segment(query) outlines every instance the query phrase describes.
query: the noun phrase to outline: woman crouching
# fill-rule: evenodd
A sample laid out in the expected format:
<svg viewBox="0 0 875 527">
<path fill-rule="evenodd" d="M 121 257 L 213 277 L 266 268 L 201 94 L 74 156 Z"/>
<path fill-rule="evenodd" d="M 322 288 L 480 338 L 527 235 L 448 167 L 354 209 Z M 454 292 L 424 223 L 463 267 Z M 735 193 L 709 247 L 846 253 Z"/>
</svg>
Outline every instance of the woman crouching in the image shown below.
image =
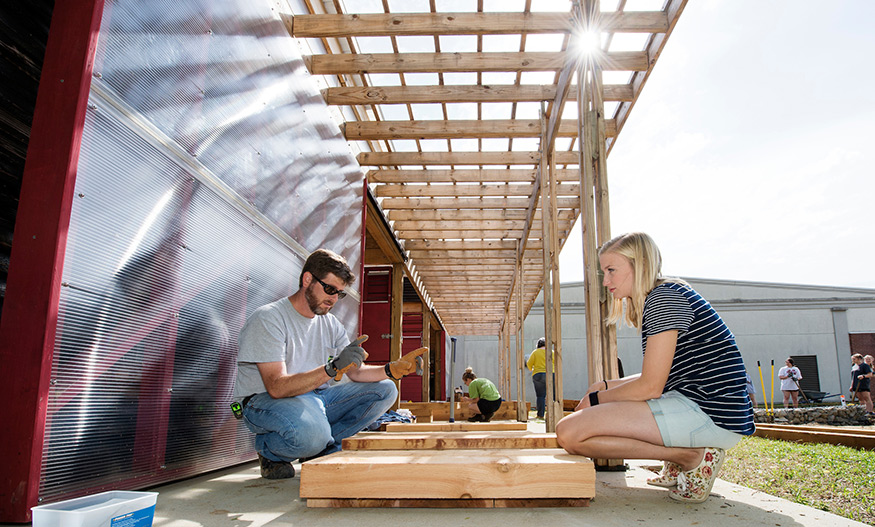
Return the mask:
<svg viewBox="0 0 875 527">
<path fill-rule="evenodd" d="M 647 482 L 652 485 L 671 488 L 670 498 L 685 502 L 704 502 L 707 498 L 725 457 L 725 450 L 736 444 L 743 435 L 754 433 L 753 411 L 745 389 L 745 368 L 733 335 L 711 305 L 682 280 L 662 277 L 660 251 L 651 238 L 643 233 L 630 233 L 615 237 L 599 250 L 600 265 L 604 273 L 604 285 L 613 295 L 607 323 L 617 323 L 622 316 L 625 302 L 625 322 L 641 332 L 644 355 L 641 373 L 616 380 L 600 381 L 591 386 L 573 413 L 560 421 L 556 429 L 559 444 L 570 453 L 603 459 L 657 459 L 666 461 L 661 474 Z"/>
</svg>

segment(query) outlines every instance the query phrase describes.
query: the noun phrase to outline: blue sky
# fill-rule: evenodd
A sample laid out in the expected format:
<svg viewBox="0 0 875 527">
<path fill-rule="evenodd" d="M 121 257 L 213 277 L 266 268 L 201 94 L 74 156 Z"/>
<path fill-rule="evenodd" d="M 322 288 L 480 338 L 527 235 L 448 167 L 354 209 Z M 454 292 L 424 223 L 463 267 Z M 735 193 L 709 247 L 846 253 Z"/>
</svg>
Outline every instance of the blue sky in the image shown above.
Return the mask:
<svg viewBox="0 0 875 527">
<path fill-rule="evenodd" d="M 875 179 L 873 175 L 875 127 L 875 71 L 872 67 L 875 38 L 870 22 L 875 19 L 875 2 L 864 0 L 827 2 L 808 0 L 710 0 L 689 2 L 608 159 L 612 234 L 641 229 L 651 234 L 662 249 L 665 274 L 690 277 L 875 288 Z M 560 259 L 561 282 L 582 280 L 580 229 L 576 226 Z"/>
</svg>

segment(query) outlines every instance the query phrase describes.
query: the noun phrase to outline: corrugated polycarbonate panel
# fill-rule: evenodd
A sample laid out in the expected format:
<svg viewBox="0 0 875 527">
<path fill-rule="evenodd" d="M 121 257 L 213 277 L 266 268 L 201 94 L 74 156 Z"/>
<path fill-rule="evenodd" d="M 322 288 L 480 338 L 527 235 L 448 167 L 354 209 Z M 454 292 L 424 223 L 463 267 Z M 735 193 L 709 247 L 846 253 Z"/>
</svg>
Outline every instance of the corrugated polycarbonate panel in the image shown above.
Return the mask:
<svg viewBox="0 0 875 527">
<path fill-rule="evenodd" d="M 115 0 L 106 4 L 93 84 L 84 130 L 65 260 L 40 483 L 40 500 L 49 501 L 109 488 L 139 488 L 226 466 L 252 457 L 252 436 L 227 409 L 236 369 L 236 338 L 245 319 L 257 307 L 296 291 L 305 251 L 324 246 L 344 254 L 356 270 L 361 258 L 362 175 L 330 120 L 272 3 L 259 1 L 169 2 Z M 333 311 L 351 329 L 357 325 L 357 298 L 347 296 Z"/>
</svg>

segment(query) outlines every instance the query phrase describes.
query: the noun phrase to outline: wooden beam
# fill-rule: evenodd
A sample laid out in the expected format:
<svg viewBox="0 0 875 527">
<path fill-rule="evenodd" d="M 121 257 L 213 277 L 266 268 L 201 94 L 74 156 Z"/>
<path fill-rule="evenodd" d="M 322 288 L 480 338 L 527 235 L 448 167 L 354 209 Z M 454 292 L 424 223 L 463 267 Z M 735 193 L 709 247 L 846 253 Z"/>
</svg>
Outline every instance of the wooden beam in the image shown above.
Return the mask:
<svg viewBox="0 0 875 527">
<path fill-rule="evenodd" d="M 403 220 L 394 222 L 394 229 L 400 234 L 401 231 L 419 232 L 432 231 L 457 230 L 483 231 L 511 229 L 522 229 L 523 220 L 485 220 L 481 221 L 475 220 L 427 220 L 417 221 Z"/>
<path fill-rule="evenodd" d="M 357 160 L 361 166 L 374 166 L 437 165 L 441 166 L 454 165 L 536 165 L 540 156 L 538 151 L 516 151 L 514 152 L 363 152 L 357 155 Z M 576 165 L 579 161 L 579 152 L 556 152 L 556 163 L 562 165 L 572 164 Z"/>
<path fill-rule="evenodd" d="M 535 169 L 444 169 L 422 170 L 407 169 L 409 170 L 369 170 L 366 175 L 369 182 L 378 184 L 401 183 L 476 183 L 518 182 L 533 183 L 535 176 Z M 579 182 L 579 170 L 557 170 L 557 180 L 563 182 Z"/>
<path fill-rule="evenodd" d="M 529 196 L 533 190 L 531 184 L 444 184 L 434 185 L 418 184 L 406 185 L 390 184 L 388 185 L 377 185 L 375 192 L 377 197 L 457 197 L 474 196 Z M 557 185 L 557 195 L 568 196 L 574 196 L 579 195 L 579 183 L 568 183 L 563 185 Z"/>
<path fill-rule="evenodd" d="M 388 219 L 393 221 L 414 220 L 430 221 L 459 220 L 492 221 L 515 220 L 526 220 L 526 212 L 518 210 L 512 209 L 508 210 L 485 210 L 481 211 L 459 210 L 426 210 L 422 211 L 396 210 L 388 212 Z M 559 211 L 558 219 L 574 221 L 576 214 L 570 211 Z M 541 215 L 538 209 L 533 218 L 539 220 Z"/>
<path fill-rule="evenodd" d="M 458 231 L 473 232 L 477 231 L 488 232 L 495 232 L 505 230 L 518 230 L 521 234 L 524 226 L 524 220 L 485 220 L 481 222 L 476 220 L 425 220 L 421 221 L 395 221 L 394 228 L 402 238 L 409 238 L 400 234 L 403 231 L 414 233 L 427 233 L 431 231 L 441 232 L 446 231 Z M 573 221 L 560 220 L 559 224 L 565 229 L 573 226 Z M 536 231 L 529 234 L 529 238 L 536 238 L 540 236 Z M 540 220 L 535 220 L 532 224 L 533 228 L 537 230 Z M 425 234 L 430 237 L 441 237 L 445 238 L 453 236 L 440 236 L 436 234 Z M 520 238 L 522 234 L 513 236 L 501 236 L 506 237 Z M 464 238 L 469 236 L 458 236 Z"/>
<path fill-rule="evenodd" d="M 449 258 L 445 257 L 420 256 L 415 261 L 419 263 L 421 262 L 424 266 L 428 264 L 446 264 Z M 489 258 L 488 266 L 503 265 L 513 266 L 515 262 L 515 258 Z M 475 259 L 470 261 L 472 265 L 478 265 L 477 259 Z M 462 262 L 453 262 L 453 265 L 458 265 Z M 483 265 L 487 263 L 481 262 L 480 265 Z"/>
<path fill-rule="evenodd" d="M 567 52 L 505 52 L 413 53 L 337 54 L 311 55 L 305 58 L 311 73 L 315 75 L 332 75 L 378 73 L 455 72 L 499 72 L 546 71 L 562 69 L 566 61 Z M 634 51 L 604 53 L 602 68 L 606 71 L 646 71 L 649 65 L 647 53 Z"/>
<path fill-rule="evenodd" d="M 524 431 L 493 431 L 489 432 L 443 432 L 439 434 L 431 432 L 401 432 L 388 434 L 379 432 L 363 432 L 343 440 L 343 451 L 364 450 L 451 450 L 477 448 L 511 448 L 515 449 L 528 448 L 559 448 L 555 434 L 536 433 Z M 401 406 L 414 412 L 417 406 L 429 407 L 434 403 L 405 403 Z M 507 418 L 515 416 L 517 407 L 525 409 L 525 405 L 507 405 L 508 400 L 501 405 L 513 408 L 513 412 L 506 412 Z M 461 406 L 456 410 L 461 410 Z"/>
<path fill-rule="evenodd" d="M 430 271 L 424 281 L 429 284 L 450 278 L 456 280 L 461 283 L 474 283 L 482 281 L 485 278 L 494 278 L 497 280 L 502 280 L 507 279 L 513 276 L 513 271 L 493 271 L 488 269 L 479 274 L 473 268 L 466 271 L 458 271 L 454 268 L 450 268 L 446 270 L 437 269 Z"/>
<path fill-rule="evenodd" d="M 424 250 L 416 249 L 409 251 L 410 257 L 415 258 L 440 259 L 481 259 L 485 260 L 509 258 L 517 254 L 514 249 L 496 249 L 490 250 L 482 249 L 460 250 L 432 250 L 434 249 Z"/>
<path fill-rule="evenodd" d="M 332 87 L 323 91 L 326 102 L 330 105 L 414 104 L 419 103 L 509 102 L 533 102 L 554 100 L 556 95 L 556 85 L 436 85 L 434 86 L 404 86 Z M 617 102 L 632 101 L 635 95 L 631 85 L 605 85 L 605 100 Z M 576 100 L 576 88 L 573 84 L 567 100 Z"/>
<path fill-rule="evenodd" d="M 519 198 L 515 197 L 505 198 L 493 197 L 473 198 L 384 198 L 381 205 L 384 210 L 399 209 L 499 209 L 513 208 L 524 209 L 528 206 L 528 198 Z M 579 199 L 569 198 L 559 198 L 557 207 L 565 209 L 571 209 L 579 206 Z"/>
<path fill-rule="evenodd" d="M 346 122 L 343 127 L 344 136 L 349 140 L 385 140 L 408 139 L 501 138 L 539 137 L 540 133 L 540 125 L 538 120 L 502 119 L 492 120 L 449 120 L 445 121 L 431 120 L 387 121 L 354 121 Z M 578 125 L 576 119 L 562 119 L 556 130 L 556 137 L 577 137 Z M 606 133 L 610 136 L 614 136 L 615 128 L 612 121 L 606 121 Z"/>
<path fill-rule="evenodd" d="M 514 13 L 407 13 L 298 15 L 293 18 L 291 32 L 297 38 L 334 38 L 358 36 L 456 35 L 473 34 L 480 35 L 530 33 L 568 33 L 574 29 L 574 22 L 570 12 Z M 632 33 L 655 33 L 667 31 L 668 23 L 665 13 L 657 12 L 641 12 L 601 13 L 599 27 L 604 31 Z"/>
<path fill-rule="evenodd" d="M 411 252 L 419 250 L 514 250 L 516 247 L 516 240 L 486 241 L 449 241 L 436 240 L 432 241 L 407 241 L 404 247 Z"/>
<path fill-rule="evenodd" d="M 372 242 L 375 247 L 375 251 L 381 254 L 380 262 L 395 263 L 403 262 L 404 257 L 388 229 L 386 223 L 381 218 L 382 213 L 378 208 L 376 203 L 370 196 L 366 196 L 366 229 L 368 242 Z M 374 251 L 370 250 L 371 243 L 366 243 L 366 256 L 369 260 L 365 263 L 375 263 L 376 255 L 370 254 Z"/>
<path fill-rule="evenodd" d="M 483 183 L 494 182 L 532 182 L 534 178 L 534 169 L 460 169 L 444 170 L 440 169 L 428 170 L 410 170 L 371 170 L 367 172 L 366 177 L 370 183 L 434 183 L 445 182 L 452 183 L 475 182 Z M 569 170 L 570 176 L 569 181 L 576 181 L 576 171 Z"/>
<path fill-rule="evenodd" d="M 506 239 L 519 239 L 522 235 L 524 231 L 520 230 L 440 230 L 432 231 L 398 230 L 397 235 L 401 238 L 407 240 L 434 239 L 475 239 L 490 240 L 497 239 L 501 240 Z"/>
</svg>

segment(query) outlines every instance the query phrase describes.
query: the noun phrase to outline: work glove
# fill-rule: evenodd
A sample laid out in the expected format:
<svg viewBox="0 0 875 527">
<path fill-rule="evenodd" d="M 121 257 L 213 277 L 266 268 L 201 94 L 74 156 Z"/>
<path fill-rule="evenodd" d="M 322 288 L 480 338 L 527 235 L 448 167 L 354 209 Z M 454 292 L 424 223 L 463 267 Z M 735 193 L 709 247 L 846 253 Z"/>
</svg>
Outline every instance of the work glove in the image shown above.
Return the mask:
<svg viewBox="0 0 875 527">
<path fill-rule="evenodd" d="M 359 346 L 368 339 L 368 335 L 362 335 L 343 349 L 339 355 L 325 365 L 325 371 L 329 376 L 334 377 L 335 381 L 340 381 L 343 374 L 347 372 L 351 369 L 359 367 L 367 357 L 367 352 Z"/>
<path fill-rule="evenodd" d="M 421 356 L 428 351 L 428 347 L 421 347 L 404 355 L 399 359 L 388 364 L 388 367 L 391 373 L 391 377 L 397 380 L 404 376 L 415 372 L 421 376 L 423 369 L 423 360 Z"/>
</svg>

